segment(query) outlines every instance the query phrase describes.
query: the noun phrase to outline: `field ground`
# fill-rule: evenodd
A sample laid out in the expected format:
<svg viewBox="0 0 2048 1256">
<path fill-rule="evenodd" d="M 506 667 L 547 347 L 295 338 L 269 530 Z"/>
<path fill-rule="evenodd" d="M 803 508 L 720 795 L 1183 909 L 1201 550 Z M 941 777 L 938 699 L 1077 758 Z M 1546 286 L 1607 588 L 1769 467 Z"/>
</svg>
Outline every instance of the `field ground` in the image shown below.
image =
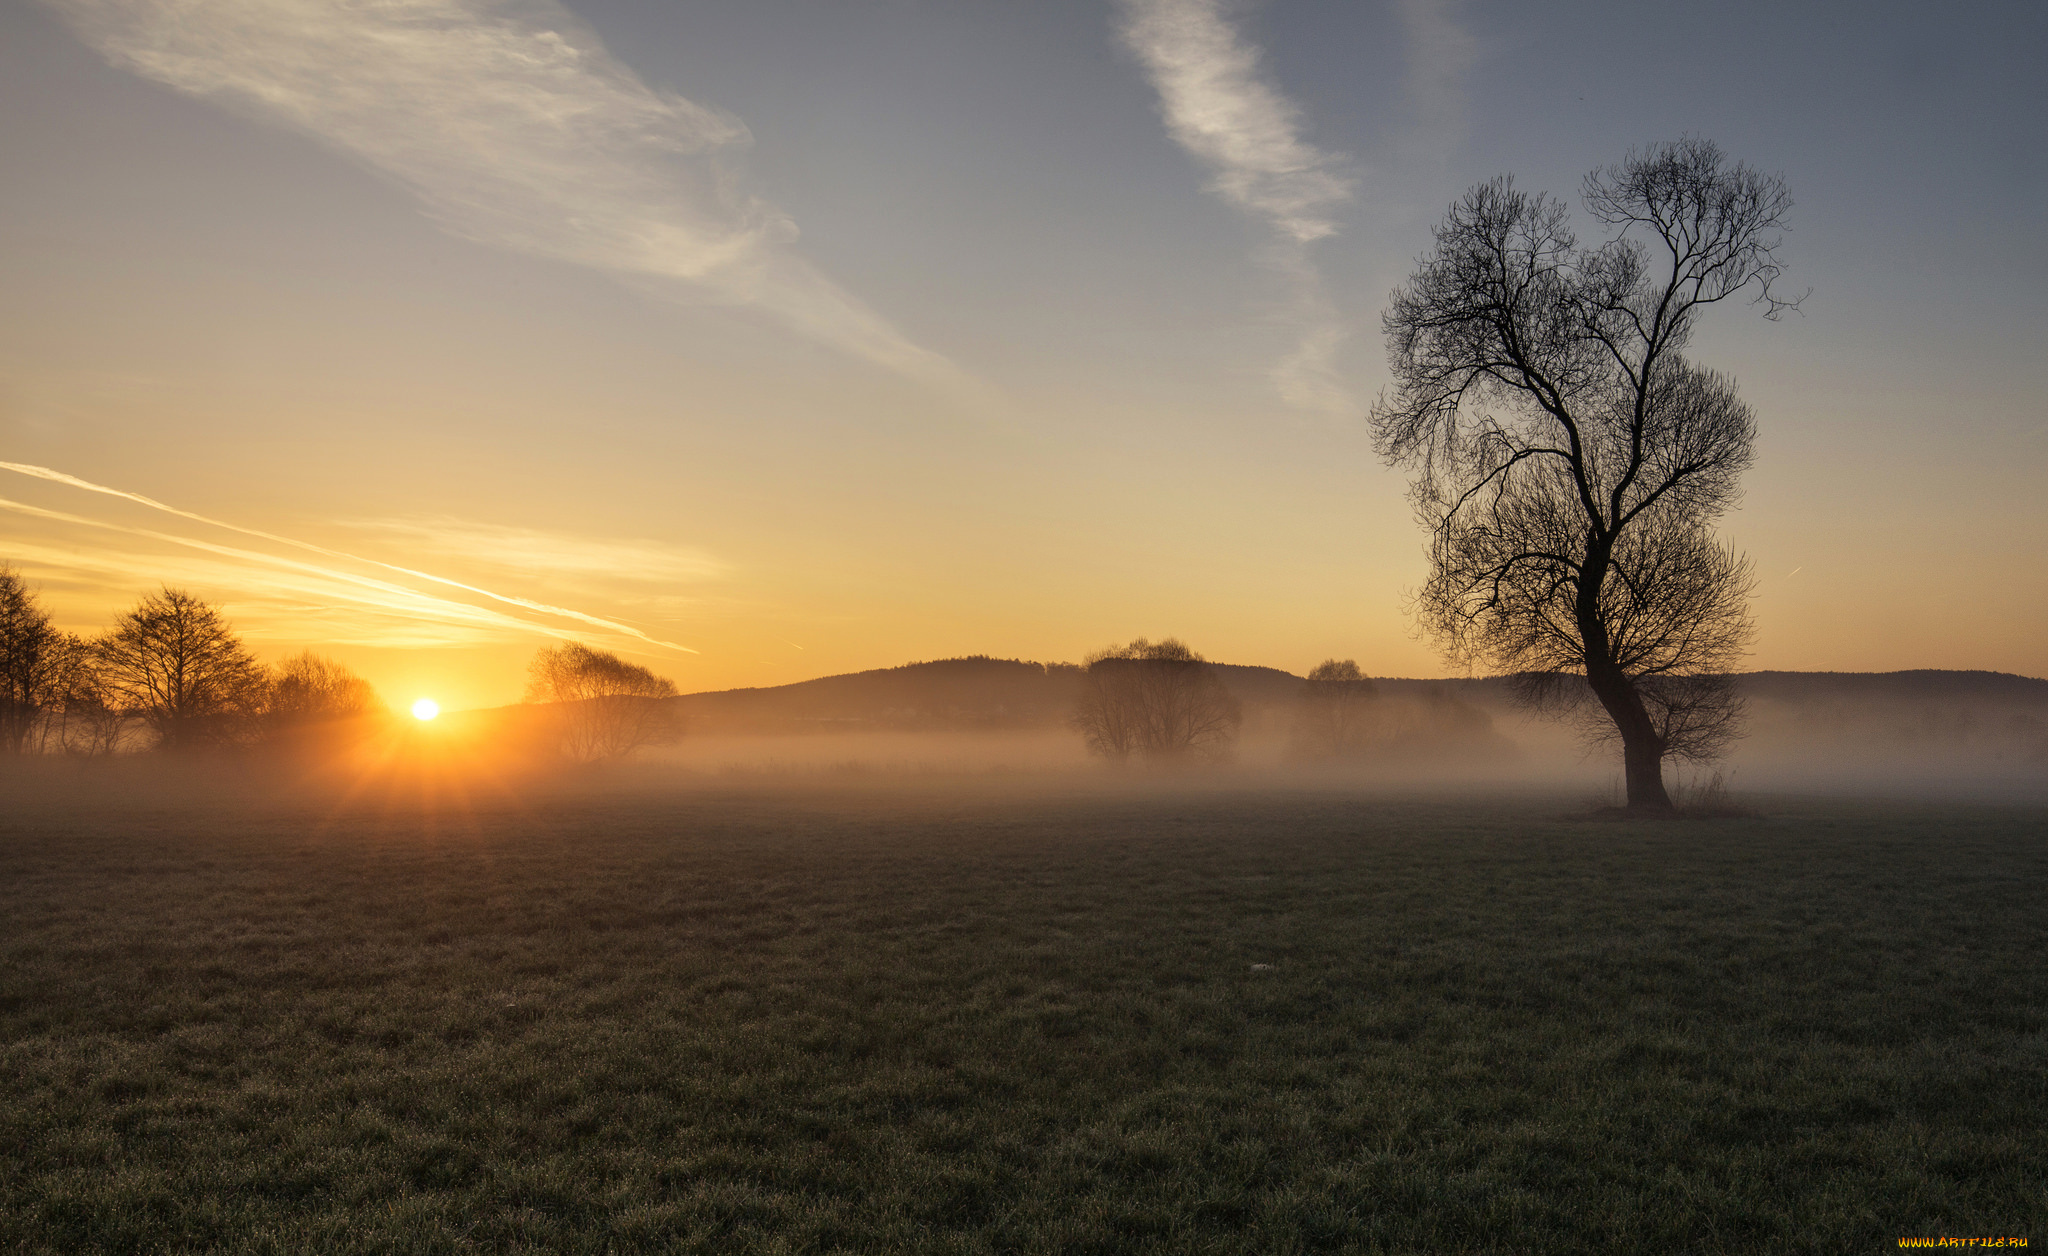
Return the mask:
<svg viewBox="0 0 2048 1256">
<path fill-rule="evenodd" d="M 660 797 L 565 794 L 442 805 L 147 802 L 8 806 L 0 822 L 0 1250 L 27 1252 L 1847 1252 L 1893 1250 L 1905 1235 L 2017 1236 L 2048 1245 L 2048 809 L 1764 800 L 1760 818 L 1657 823 L 1575 821 L 1569 797 L 1435 799 L 1276 791 L 1154 795 L 854 785 L 706 789 Z"/>
</svg>

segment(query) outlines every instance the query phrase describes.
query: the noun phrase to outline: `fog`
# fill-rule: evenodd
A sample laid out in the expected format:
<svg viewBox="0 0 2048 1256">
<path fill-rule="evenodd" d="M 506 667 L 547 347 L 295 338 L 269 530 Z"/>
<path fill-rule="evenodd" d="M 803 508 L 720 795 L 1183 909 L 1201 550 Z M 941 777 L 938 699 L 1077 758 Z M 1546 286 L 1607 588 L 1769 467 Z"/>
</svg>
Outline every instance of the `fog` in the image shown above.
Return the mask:
<svg viewBox="0 0 2048 1256">
<path fill-rule="evenodd" d="M 779 714 L 768 719 L 727 694 L 685 710 L 676 735 L 621 762 L 568 765 L 546 753 L 546 707 L 452 713 L 429 725 L 401 718 L 362 721 L 318 742 L 293 747 L 182 754 L 133 753 L 98 760 L 39 755 L 9 763 L 0 777 L 12 810 L 45 805 L 143 807 L 243 798 L 258 803 L 480 810 L 613 795 L 638 797 L 706 791 L 776 792 L 853 789 L 906 795 L 1120 793 L 1167 796 L 1248 790 L 1329 790 L 1361 793 L 1537 794 L 1595 808 L 1622 801 L 1617 748 L 1586 744 L 1576 727 L 1521 708 L 1498 681 L 1377 681 L 1349 742 L 1337 748 L 1305 745 L 1302 681 L 1260 668 L 1252 683 L 1235 685 L 1243 704 L 1238 736 L 1223 754 L 1111 764 L 1091 756 L 1056 704 L 1003 708 L 883 706 L 870 712 L 817 715 L 776 690 Z M 1722 762 L 1666 768 L 1680 805 L 1710 789 L 1743 806 L 1786 795 L 2048 802 L 2048 682 L 1984 673 L 1898 673 L 1885 676 L 1760 675 L 1746 678 L 1749 733 Z"/>
</svg>

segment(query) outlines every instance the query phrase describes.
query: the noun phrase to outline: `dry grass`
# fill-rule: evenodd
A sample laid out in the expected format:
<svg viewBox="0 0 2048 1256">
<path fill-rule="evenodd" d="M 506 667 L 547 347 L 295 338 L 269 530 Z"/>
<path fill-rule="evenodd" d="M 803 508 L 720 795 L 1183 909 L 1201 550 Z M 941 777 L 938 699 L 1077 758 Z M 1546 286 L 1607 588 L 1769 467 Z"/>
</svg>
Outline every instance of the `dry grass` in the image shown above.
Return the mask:
<svg viewBox="0 0 2048 1256">
<path fill-rule="evenodd" d="M 609 799 L 590 794 L 473 807 L 155 804 L 11 808 L 0 834 L 0 1248 L 28 1252 L 1290 1252 L 1855 1252 L 1918 1233 L 2048 1238 L 2048 995 L 2045 812 L 1778 803 L 1764 817 L 1677 825 L 1569 822 L 1560 798 L 1458 803 L 1304 794 L 1060 798 L 849 788 Z"/>
</svg>

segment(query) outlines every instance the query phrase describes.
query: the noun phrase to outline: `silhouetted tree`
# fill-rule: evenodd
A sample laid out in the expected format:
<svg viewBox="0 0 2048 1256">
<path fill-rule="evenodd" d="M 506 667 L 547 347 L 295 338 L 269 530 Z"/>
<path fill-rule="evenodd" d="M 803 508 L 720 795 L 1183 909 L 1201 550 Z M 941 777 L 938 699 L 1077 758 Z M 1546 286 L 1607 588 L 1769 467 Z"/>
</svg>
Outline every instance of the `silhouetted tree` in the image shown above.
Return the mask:
<svg viewBox="0 0 2048 1256">
<path fill-rule="evenodd" d="M 1242 717 L 1240 705 L 1205 659 L 1172 637 L 1155 644 L 1141 638 L 1123 646 L 1114 646 L 1088 657 L 1079 702 L 1071 723 L 1084 735 L 1089 751 L 1121 764 L 1135 754 L 1155 761 L 1222 754 L 1233 744 Z"/>
<path fill-rule="evenodd" d="M 38 749 L 90 757 L 112 755 L 119 750 L 132 717 L 111 688 L 96 643 L 67 632 L 58 646 L 53 685 L 58 698 L 54 709 L 46 715 Z"/>
<path fill-rule="evenodd" d="M 627 663 L 614 654 L 572 642 L 538 651 L 530 665 L 526 702 L 556 704 L 552 716 L 557 751 L 575 763 L 621 758 L 642 746 L 669 739 L 677 733 L 676 714 L 665 700 L 676 696 L 674 684 L 642 667 Z"/>
<path fill-rule="evenodd" d="M 1325 660 L 1309 673 L 1303 688 L 1293 736 L 1297 753 L 1316 758 L 1337 758 L 1361 753 L 1380 731 L 1370 716 L 1377 690 L 1353 660 Z"/>
<path fill-rule="evenodd" d="M 273 737 L 290 737 L 318 726 L 371 714 L 382 707 L 371 684 L 341 664 L 307 651 L 276 665 L 269 674 L 264 709 L 266 732 Z"/>
<path fill-rule="evenodd" d="M 303 722 L 350 717 L 371 713 L 380 705 L 369 682 L 334 660 L 307 651 L 275 665 L 271 670 L 265 711 L 285 722 Z"/>
<path fill-rule="evenodd" d="M 36 735 L 49 711 L 60 703 L 59 683 L 67 635 L 53 627 L 38 598 L 11 566 L 0 564 L 0 753 L 20 754 L 35 748 Z"/>
<path fill-rule="evenodd" d="M 1431 573 L 1418 598 L 1420 616 L 1455 660 L 1531 675 L 1527 696 L 1552 703 L 1589 693 L 1622 746 L 1630 807 L 1670 810 L 1661 767 L 1667 754 L 1695 758 L 1718 754 L 1738 729 L 1740 705 L 1727 674 L 1750 638 L 1748 561 L 1711 535 L 1712 522 L 1734 503 L 1752 455 L 1755 420 L 1728 377 L 1693 365 L 1682 353 L 1706 307 L 1747 294 L 1773 318 L 1798 302 L 1775 296 L 1778 238 L 1791 202 L 1783 181 L 1727 161 L 1713 143 L 1688 138 L 1650 148 L 1585 178 L 1582 200 L 1610 237 L 1592 248 L 1578 245 L 1564 203 L 1519 191 L 1508 177 L 1477 186 L 1452 207 L 1407 286 L 1396 291 L 1384 320 L 1395 383 L 1370 416 L 1379 452 L 1417 470 L 1411 496 L 1431 535 Z"/>
<path fill-rule="evenodd" d="M 235 741 L 261 708 L 267 687 L 264 672 L 216 608 L 181 590 L 164 587 L 160 593 L 148 595 L 95 645 L 102 686 L 114 705 L 134 710 L 155 735 L 157 747 L 173 750 Z"/>
</svg>

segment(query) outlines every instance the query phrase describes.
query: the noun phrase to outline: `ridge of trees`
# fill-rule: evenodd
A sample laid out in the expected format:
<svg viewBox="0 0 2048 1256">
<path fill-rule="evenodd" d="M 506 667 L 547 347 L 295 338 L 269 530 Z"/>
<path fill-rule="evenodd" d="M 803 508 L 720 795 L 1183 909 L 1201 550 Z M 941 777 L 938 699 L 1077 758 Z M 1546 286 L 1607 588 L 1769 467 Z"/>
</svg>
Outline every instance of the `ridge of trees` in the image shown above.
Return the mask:
<svg viewBox="0 0 2048 1256">
<path fill-rule="evenodd" d="M 14 567 L 0 564 L 0 752 L 109 756 L 140 741 L 166 751 L 293 741 L 315 729 L 377 712 L 380 706 L 369 683 L 340 664 L 308 652 L 268 668 L 254 658 L 217 607 L 170 585 L 144 596 L 105 633 L 89 638 L 59 630 Z"/>
</svg>

